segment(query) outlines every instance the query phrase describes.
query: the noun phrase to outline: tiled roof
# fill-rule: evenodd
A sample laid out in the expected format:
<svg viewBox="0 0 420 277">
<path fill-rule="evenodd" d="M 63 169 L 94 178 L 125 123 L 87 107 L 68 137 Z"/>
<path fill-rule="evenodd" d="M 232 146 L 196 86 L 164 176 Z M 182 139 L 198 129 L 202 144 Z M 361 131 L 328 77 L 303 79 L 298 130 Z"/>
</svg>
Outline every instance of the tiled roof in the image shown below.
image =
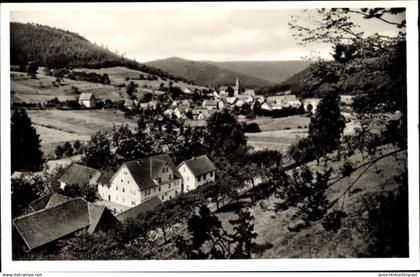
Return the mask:
<svg viewBox="0 0 420 277">
<path fill-rule="evenodd" d="M 178 167 L 178 169 L 181 165 L 185 163 L 195 176 L 198 176 L 216 170 L 216 168 L 209 158 L 205 155 L 201 155 L 203 156 L 196 157 L 189 160 L 183 161 Z"/>
<path fill-rule="evenodd" d="M 154 183 L 153 178 L 157 178 L 160 171 L 162 167 L 166 164 L 170 167 L 174 174 L 174 177 L 181 178 L 177 169 L 174 163 L 170 157 L 166 154 L 161 154 L 153 156 L 141 159 L 127 162 L 125 164 L 139 187 L 142 190 L 152 187 L 156 186 L 155 181 Z"/>
<path fill-rule="evenodd" d="M 158 196 L 155 196 L 138 205 L 123 212 L 117 215 L 116 217 L 120 222 L 124 221 L 128 219 L 134 219 L 138 218 L 138 216 L 147 212 L 147 211 L 151 211 L 155 209 L 156 207 L 162 203 Z"/>
<path fill-rule="evenodd" d="M 17 218 L 13 220 L 13 224 L 23 239 L 30 250 L 56 240 L 89 226 L 89 232 L 93 232 L 96 228 L 106 208 L 88 202 L 80 198 L 74 198 L 56 206 L 40 210 Z"/>
<path fill-rule="evenodd" d="M 35 200 L 30 203 L 29 206 L 33 211 L 37 211 L 42 209 L 47 208 L 53 207 L 61 204 L 71 199 L 71 197 L 56 193 L 50 193 Z"/>
<path fill-rule="evenodd" d="M 114 175 L 114 173 L 108 172 L 103 172 L 101 176 L 99 178 L 97 182 L 101 184 L 110 184 L 110 182 L 112 178 Z"/>
<path fill-rule="evenodd" d="M 63 182 L 67 184 L 75 184 L 82 185 L 91 184 L 97 181 L 97 180 L 101 175 L 101 173 L 97 170 L 96 169 L 77 164 L 74 163 L 68 167 L 65 172 L 59 179 L 58 181 Z"/>
</svg>

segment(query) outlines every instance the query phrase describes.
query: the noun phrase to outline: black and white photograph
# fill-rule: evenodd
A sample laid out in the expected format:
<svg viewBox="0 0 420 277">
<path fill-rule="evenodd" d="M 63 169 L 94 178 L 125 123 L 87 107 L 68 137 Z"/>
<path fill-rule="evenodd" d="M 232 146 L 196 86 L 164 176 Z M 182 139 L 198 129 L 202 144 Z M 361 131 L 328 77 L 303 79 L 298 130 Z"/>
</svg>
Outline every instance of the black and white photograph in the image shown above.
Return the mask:
<svg viewBox="0 0 420 277">
<path fill-rule="evenodd" d="M 349 260 L 371 258 L 390 260 L 420 257 L 410 245 L 420 241 L 411 231 L 413 214 L 418 220 L 418 210 L 409 210 L 410 204 L 418 205 L 418 142 L 408 136 L 413 131 L 418 139 L 418 87 L 409 88 L 408 81 L 418 77 L 418 68 L 409 69 L 408 32 L 408 15 L 407 3 L 384 2 L 339 2 L 333 6 L 325 4 L 281 7 L 240 2 L 200 6 L 196 3 L 122 5 L 115 9 L 85 8 L 83 2 L 66 8 L 59 5 L 46 9 L 23 6 L 10 10 L 8 16 L 8 60 L 7 69 L 8 91 L 2 91 L 2 156 L 5 148 L 4 137 L 9 136 L 9 160 L 2 159 L 2 179 L 10 183 L 7 194 L 2 186 L 2 204 L 8 198 L 7 222 L 2 221 L 2 233 L 6 227 L 11 237 L 2 236 L 2 247 L 7 240 L 11 261 L 114 261 L 263 260 L 267 263 L 279 260 L 324 259 Z M 5 134 L 4 123 L 11 129 Z"/>
</svg>

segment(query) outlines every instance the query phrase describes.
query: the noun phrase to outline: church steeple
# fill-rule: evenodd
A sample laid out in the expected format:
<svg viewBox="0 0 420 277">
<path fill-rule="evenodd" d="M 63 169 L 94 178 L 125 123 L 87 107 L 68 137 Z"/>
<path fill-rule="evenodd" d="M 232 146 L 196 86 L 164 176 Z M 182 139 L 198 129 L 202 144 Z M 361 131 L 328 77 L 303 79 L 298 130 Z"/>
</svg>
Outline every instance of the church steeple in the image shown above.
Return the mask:
<svg viewBox="0 0 420 277">
<path fill-rule="evenodd" d="M 240 86 L 239 79 L 237 76 L 236 83 L 234 90 L 234 95 L 237 96 L 240 94 Z"/>
</svg>

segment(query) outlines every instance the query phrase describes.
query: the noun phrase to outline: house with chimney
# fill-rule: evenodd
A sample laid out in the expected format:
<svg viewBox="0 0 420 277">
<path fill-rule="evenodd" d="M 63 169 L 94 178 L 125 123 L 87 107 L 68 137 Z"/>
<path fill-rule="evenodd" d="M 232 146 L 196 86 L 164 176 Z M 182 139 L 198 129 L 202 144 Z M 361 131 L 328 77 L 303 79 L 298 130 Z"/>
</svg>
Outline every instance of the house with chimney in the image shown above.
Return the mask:
<svg viewBox="0 0 420 277">
<path fill-rule="evenodd" d="M 172 159 L 166 154 L 161 154 L 123 163 L 111 179 L 108 184 L 98 184 L 98 192 L 102 199 L 124 206 L 128 208 L 136 206 L 151 198 L 156 196 L 163 202 L 171 199 L 177 196 L 181 192 L 182 186 L 182 178 L 177 169 Z"/>
<path fill-rule="evenodd" d="M 205 155 L 203 155 L 198 157 L 194 157 L 191 159 L 182 162 L 177 168 L 179 173 L 182 177 L 183 181 L 183 191 L 186 192 L 196 189 L 197 187 L 210 182 L 215 182 L 216 168 L 210 159 Z"/>
</svg>

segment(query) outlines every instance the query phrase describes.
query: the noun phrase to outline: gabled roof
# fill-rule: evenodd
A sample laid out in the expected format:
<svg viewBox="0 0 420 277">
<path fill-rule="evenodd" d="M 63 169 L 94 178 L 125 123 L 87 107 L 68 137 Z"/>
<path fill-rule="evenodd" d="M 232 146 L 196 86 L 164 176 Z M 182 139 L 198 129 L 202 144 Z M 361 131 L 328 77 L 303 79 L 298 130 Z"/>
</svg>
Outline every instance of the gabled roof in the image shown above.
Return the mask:
<svg viewBox="0 0 420 277">
<path fill-rule="evenodd" d="M 108 172 L 103 172 L 101 176 L 100 177 L 97 182 L 101 184 L 110 184 L 110 182 L 112 178 L 114 175 L 114 173 Z"/>
<path fill-rule="evenodd" d="M 94 98 L 94 94 L 92 93 L 81 93 L 79 97 L 80 102 L 81 101 L 90 100 L 92 98 Z"/>
<path fill-rule="evenodd" d="M 96 169 L 81 165 L 74 163 L 73 163 L 65 170 L 64 174 L 60 177 L 58 181 L 63 182 L 67 184 L 75 184 L 82 185 L 91 184 L 97 181 L 97 180 L 101 175 L 100 171 L 96 170 Z"/>
<path fill-rule="evenodd" d="M 227 97 L 225 98 L 227 103 L 232 104 L 237 100 L 237 97 Z"/>
<path fill-rule="evenodd" d="M 34 211 L 38 211 L 39 210 L 56 206 L 61 204 L 73 198 L 61 194 L 55 193 L 50 193 L 48 194 L 43 196 L 29 203 L 29 207 Z"/>
<path fill-rule="evenodd" d="M 84 228 L 89 227 L 88 231 L 93 232 L 96 228 L 106 208 L 88 202 L 80 198 L 74 198 L 53 207 L 43 209 L 14 219 L 13 224 L 23 239 L 30 250 L 56 240 L 66 236 Z"/>
<path fill-rule="evenodd" d="M 192 172 L 196 177 L 200 175 L 208 173 L 216 170 L 216 168 L 209 158 L 205 155 L 201 155 L 203 156 L 195 157 L 193 158 L 182 162 L 178 167 L 178 169 L 181 165 L 185 164 Z"/>
<path fill-rule="evenodd" d="M 158 178 L 162 168 L 166 163 L 173 172 L 175 178 L 181 178 L 179 173 L 172 159 L 166 154 L 162 154 L 158 155 L 152 156 L 145 158 L 126 162 L 122 165 L 125 165 L 134 179 L 140 190 L 142 190 L 156 186 L 154 179 Z"/>
<path fill-rule="evenodd" d="M 158 196 L 155 196 L 138 205 L 123 212 L 117 215 L 116 217 L 120 222 L 124 221 L 128 219 L 137 219 L 140 215 L 153 210 L 159 205 L 162 203 L 162 202 Z"/>
</svg>

